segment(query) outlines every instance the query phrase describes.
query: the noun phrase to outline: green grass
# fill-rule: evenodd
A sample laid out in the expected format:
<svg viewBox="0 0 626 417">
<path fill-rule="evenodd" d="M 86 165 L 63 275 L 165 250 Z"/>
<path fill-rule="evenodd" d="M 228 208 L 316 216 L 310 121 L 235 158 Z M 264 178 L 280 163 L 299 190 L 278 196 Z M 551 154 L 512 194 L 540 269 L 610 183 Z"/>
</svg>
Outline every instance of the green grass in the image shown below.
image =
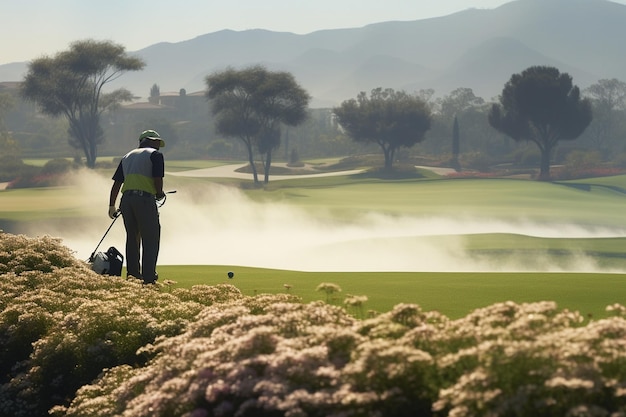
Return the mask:
<svg viewBox="0 0 626 417">
<path fill-rule="evenodd" d="M 323 300 L 341 306 L 347 295 L 366 295 L 368 300 L 363 307 L 365 315 L 369 311 L 386 312 L 399 303 L 414 303 L 429 311 L 436 310 L 451 318 L 460 318 L 474 309 L 509 300 L 517 302 L 555 301 L 559 307 L 578 311 L 585 316 L 597 318 L 606 316 L 605 307 L 616 302 L 626 303 L 626 276 L 621 274 L 539 273 L 447 273 L 407 272 L 304 272 L 232 266 L 159 266 L 160 281 L 166 278 L 177 282 L 172 287 L 188 288 L 197 284 L 214 285 L 224 283 L 232 284 L 246 295 L 265 293 L 289 293 L 301 297 L 305 302 Z M 323 292 L 316 291 L 317 286 L 325 281 L 339 285 L 342 291 L 328 300 Z M 227 279 L 227 271 L 234 271 L 234 279 Z"/>
<path fill-rule="evenodd" d="M 231 164 L 236 164 L 241 162 L 235 161 L 226 161 L 204 160 L 177 160 L 169 161 L 168 159 L 166 170 L 170 172 L 177 172 L 189 170 L 208 168 Z"/>
<path fill-rule="evenodd" d="M 580 224 L 619 226 L 624 224 L 623 206 L 626 201 L 626 194 L 607 187 L 597 186 L 591 191 L 557 183 L 504 179 L 412 180 L 388 181 L 372 179 L 358 180 L 347 177 L 327 177 L 313 180 L 305 185 L 297 179 L 281 182 L 274 191 L 274 198 L 307 208 L 321 209 L 328 208 L 338 212 L 373 211 L 401 215 L 451 215 L 456 217 L 475 216 L 503 219 L 574 222 Z M 612 181 L 626 187 L 626 175 Z"/>
<path fill-rule="evenodd" d="M 532 220 L 542 222 L 570 222 L 582 225 L 616 227 L 623 227 L 626 194 L 615 189 L 620 186 L 626 189 L 626 176 L 596 179 L 590 190 L 571 182 L 567 184 L 504 179 L 456 180 L 418 179 L 391 181 L 342 175 L 343 176 L 277 181 L 265 189 L 244 191 L 253 199 L 263 201 L 278 201 L 303 208 L 313 213 L 329 213 L 345 220 L 366 212 L 377 212 L 400 216 L 453 216 L 457 218 L 486 218 L 521 221 Z M 84 204 L 86 200 L 71 187 L 55 187 L 46 189 L 26 189 L 1 191 L 0 219 L 27 220 L 35 216 L 64 217 L 82 212 L 86 215 L 92 212 L 93 206 Z M 180 192 L 193 193 L 194 186 L 215 183 L 238 185 L 242 180 L 204 178 L 166 177 L 166 189 L 175 188 Z M 108 189 L 101 192 L 105 201 Z M 102 175 L 111 176 L 110 171 Z"/>
<path fill-rule="evenodd" d="M 30 221 L 46 219 L 47 217 L 60 218 L 73 218 L 82 217 L 88 214 L 89 210 L 86 209 L 84 197 L 77 193 L 75 187 L 49 187 L 47 188 L 35 188 L 8 190 L 0 191 L 0 198 L 2 202 L 0 209 L 0 220 L 23 221 Z"/>
</svg>

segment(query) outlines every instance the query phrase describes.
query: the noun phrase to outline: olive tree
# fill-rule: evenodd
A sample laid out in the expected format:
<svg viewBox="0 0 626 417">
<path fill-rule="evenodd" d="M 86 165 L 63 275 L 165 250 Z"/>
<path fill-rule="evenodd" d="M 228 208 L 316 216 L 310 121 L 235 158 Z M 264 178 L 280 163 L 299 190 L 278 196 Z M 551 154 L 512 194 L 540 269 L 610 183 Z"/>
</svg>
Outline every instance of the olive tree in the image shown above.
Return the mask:
<svg viewBox="0 0 626 417">
<path fill-rule="evenodd" d="M 537 145 L 541 154 L 540 171 L 539 180 L 550 180 L 550 165 L 552 154 L 559 141 L 577 139 L 592 121 L 592 113 L 590 100 L 581 98 L 579 87 L 573 85 L 571 76 L 553 67 L 541 66 L 533 66 L 518 74 L 514 74 L 505 85 L 499 99 L 500 104 L 494 103 L 488 116 L 490 125 L 516 141 L 531 141 Z"/>
<path fill-rule="evenodd" d="M 141 59 L 127 55 L 123 46 L 107 41 L 84 40 L 72 43 L 69 50 L 60 52 L 53 57 L 46 56 L 33 60 L 28 66 L 28 70 L 21 88 L 22 96 L 36 103 L 44 114 L 66 117 L 69 123 L 70 146 L 82 150 L 86 158 L 87 166 L 93 168 L 97 157 L 97 147 L 104 139 L 100 119 L 102 112 L 116 107 L 122 102 L 132 100 L 132 94 L 126 89 L 122 88 L 109 92 L 102 91 L 105 84 L 112 82 L 128 71 L 142 70 L 145 65 Z"/>
<path fill-rule="evenodd" d="M 226 136 L 240 139 L 245 145 L 255 184 L 258 184 L 258 176 L 254 161 L 254 147 L 262 156 L 264 171 L 264 182 L 268 183 L 273 151 L 280 147 L 281 125 L 297 126 L 307 118 L 307 109 L 310 98 L 309 94 L 298 84 L 291 73 L 280 71 L 270 71 L 259 65 L 239 70 L 231 68 L 214 73 L 206 77 L 207 89 L 205 95 L 211 102 L 213 114 L 217 116 L 216 125 L 218 132 Z"/>
<path fill-rule="evenodd" d="M 332 110 L 339 124 L 355 141 L 373 143 L 378 144 L 383 152 L 385 161 L 384 165 L 385 169 L 391 170 L 396 152 L 400 147 L 410 147 L 424 140 L 426 132 L 431 128 L 431 113 L 429 107 L 421 97 L 390 89 L 377 88 L 372 90 L 370 96 L 363 92 L 359 93 L 356 99 L 347 100 Z"/>
</svg>

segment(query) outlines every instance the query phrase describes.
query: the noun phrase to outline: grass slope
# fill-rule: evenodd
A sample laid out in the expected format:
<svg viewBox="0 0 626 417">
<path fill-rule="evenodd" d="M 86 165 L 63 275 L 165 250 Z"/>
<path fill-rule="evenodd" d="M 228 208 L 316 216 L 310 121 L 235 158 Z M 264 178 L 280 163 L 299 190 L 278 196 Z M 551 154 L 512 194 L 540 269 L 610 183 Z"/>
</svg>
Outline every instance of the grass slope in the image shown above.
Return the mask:
<svg viewBox="0 0 626 417">
<path fill-rule="evenodd" d="M 272 197 L 311 209 L 329 208 L 338 213 L 373 211 L 399 215 L 442 216 L 459 216 L 486 217 L 500 219 L 534 220 L 549 222 L 574 222 L 580 224 L 616 226 L 624 226 L 623 208 L 626 201 L 626 194 L 615 187 L 626 188 L 626 176 L 610 179 L 597 179 L 597 185 L 584 184 L 579 187 L 574 183 L 553 183 L 508 179 L 405 180 L 389 181 L 372 179 L 360 180 L 339 177 L 321 178 L 304 184 L 301 180 L 291 180 L 291 184 L 279 184 Z M 616 185 L 606 186 L 603 182 Z"/>
</svg>

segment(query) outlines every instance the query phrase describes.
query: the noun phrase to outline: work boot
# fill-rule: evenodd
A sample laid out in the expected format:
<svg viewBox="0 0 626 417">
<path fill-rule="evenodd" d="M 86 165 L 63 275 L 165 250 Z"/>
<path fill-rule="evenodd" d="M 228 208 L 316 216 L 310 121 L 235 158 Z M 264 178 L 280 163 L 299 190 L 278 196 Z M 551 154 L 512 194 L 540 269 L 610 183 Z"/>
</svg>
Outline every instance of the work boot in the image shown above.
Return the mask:
<svg viewBox="0 0 626 417">
<path fill-rule="evenodd" d="M 143 280 L 145 285 L 146 284 L 156 284 L 156 282 L 158 279 L 158 273 L 155 273 L 155 278 L 152 280 L 145 278 Z"/>
</svg>

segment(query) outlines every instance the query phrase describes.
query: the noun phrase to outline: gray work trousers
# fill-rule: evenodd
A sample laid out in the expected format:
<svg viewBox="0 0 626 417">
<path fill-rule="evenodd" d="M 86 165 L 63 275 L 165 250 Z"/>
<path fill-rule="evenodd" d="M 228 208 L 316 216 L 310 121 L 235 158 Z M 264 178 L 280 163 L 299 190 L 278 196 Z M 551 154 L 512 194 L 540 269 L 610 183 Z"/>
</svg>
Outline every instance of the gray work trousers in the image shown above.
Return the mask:
<svg viewBox="0 0 626 417">
<path fill-rule="evenodd" d="M 139 279 L 143 279 L 144 283 L 155 283 L 158 277 L 156 267 L 160 244 L 160 228 L 159 215 L 155 197 L 148 193 L 141 194 L 132 190 L 124 193 L 121 198 L 120 209 L 123 218 L 126 231 L 126 254 L 127 274 Z M 141 269 L 140 266 L 140 247 L 141 251 Z"/>
</svg>

